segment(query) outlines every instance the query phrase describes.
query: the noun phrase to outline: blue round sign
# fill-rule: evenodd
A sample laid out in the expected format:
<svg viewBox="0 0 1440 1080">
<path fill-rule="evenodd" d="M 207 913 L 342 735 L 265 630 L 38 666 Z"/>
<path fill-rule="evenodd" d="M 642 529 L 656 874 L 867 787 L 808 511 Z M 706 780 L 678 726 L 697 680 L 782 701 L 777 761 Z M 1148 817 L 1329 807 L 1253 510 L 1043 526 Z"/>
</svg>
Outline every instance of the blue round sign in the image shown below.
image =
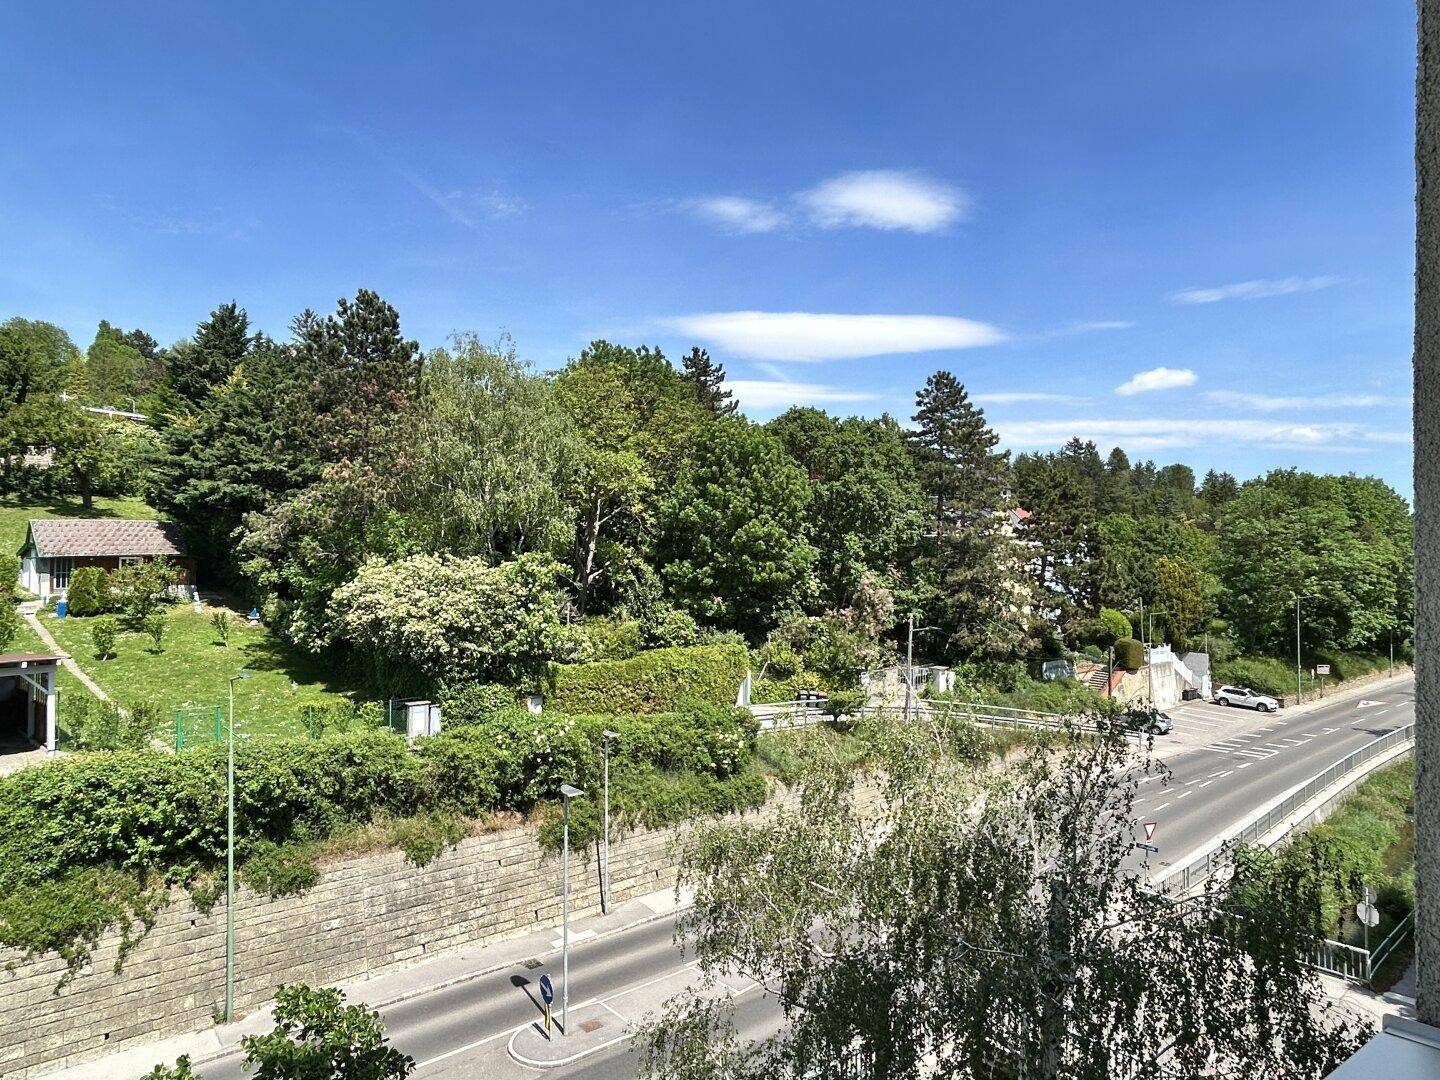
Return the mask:
<svg viewBox="0 0 1440 1080">
<path fill-rule="evenodd" d="M 553 1003 L 554 999 L 554 994 L 552 982 L 548 975 L 542 975 L 539 981 L 540 991 L 542 998 L 547 1005 Z"/>
</svg>

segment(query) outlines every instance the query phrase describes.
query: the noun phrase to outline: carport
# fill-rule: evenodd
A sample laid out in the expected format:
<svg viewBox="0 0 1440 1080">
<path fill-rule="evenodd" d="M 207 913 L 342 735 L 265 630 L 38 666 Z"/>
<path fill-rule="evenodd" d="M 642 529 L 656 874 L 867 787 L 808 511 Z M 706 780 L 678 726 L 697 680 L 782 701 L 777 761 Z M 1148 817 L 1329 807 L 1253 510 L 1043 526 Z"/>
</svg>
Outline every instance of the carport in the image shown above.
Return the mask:
<svg viewBox="0 0 1440 1080">
<path fill-rule="evenodd" d="M 63 656 L 53 654 L 9 653 L 0 655 L 0 715 L 5 721 L 0 732 L 0 749 L 11 747 L 22 748 L 25 743 L 41 743 L 49 753 L 56 750 L 56 688 L 58 668 Z"/>
</svg>

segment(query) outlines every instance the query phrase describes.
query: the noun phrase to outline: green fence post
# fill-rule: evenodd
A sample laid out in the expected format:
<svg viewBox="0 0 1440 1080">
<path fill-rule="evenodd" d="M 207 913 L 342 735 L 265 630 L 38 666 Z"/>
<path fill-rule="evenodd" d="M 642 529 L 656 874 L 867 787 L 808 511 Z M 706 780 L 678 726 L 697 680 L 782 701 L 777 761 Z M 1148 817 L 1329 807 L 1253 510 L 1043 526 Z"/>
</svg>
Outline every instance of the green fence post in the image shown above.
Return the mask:
<svg viewBox="0 0 1440 1080">
<path fill-rule="evenodd" d="M 214 735 L 215 743 L 218 744 L 223 741 L 224 737 L 223 724 L 223 712 L 221 707 L 217 705 L 214 711 Z"/>
</svg>

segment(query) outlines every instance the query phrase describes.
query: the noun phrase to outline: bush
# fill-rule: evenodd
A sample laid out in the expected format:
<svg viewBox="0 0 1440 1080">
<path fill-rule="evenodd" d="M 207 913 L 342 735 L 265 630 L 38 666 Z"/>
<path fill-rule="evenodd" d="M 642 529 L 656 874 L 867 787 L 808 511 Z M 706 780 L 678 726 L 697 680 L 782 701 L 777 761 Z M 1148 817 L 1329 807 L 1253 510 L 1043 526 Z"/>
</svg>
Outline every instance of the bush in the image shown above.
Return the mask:
<svg viewBox="0 0 1440 1080">
<path fill-rule="evenodd" d="M 160 611 L 166 602 L 166 594 L 176 580 L 175 568 L 164 557 L 149 561 L 129 564 L 108 575 L 113 598 L 113 609 L 119 611 L 127 625 L 138 630 L 148 617 Z"/>
<path fill-rule="evenodd" d="M 757 659 L 764 677 L 776 680 L 784 680 L 799 674 L 803 667 L 802 658 L 788 642 L 771 640 L 758 651 Z"/>
<path fill-rule="evenodd" d="M 699 643 L 701 635 L 695 619 L 685 611 L 666 605 L 657 605 L 654 609 L 646 613 L 641 624 L 643 644 L 646 649 L 652 649 L 693 646 Z"/>
<path fill-rule="evenodd" d="M 1116 639 L 1114 646 L 1115 663 L 1119 667 L 1130 672 L 1136 672 L 1145 666 L 1143 643 L 1131 637 Z"/>
<path fill-rule="evenodd" d="M 415 1060 L 388 1045 L 380 1015 L 359 1005 L 344 1006 L 344 993 L 335 989 L 313 989 L 300 983 L 277 989 L 274 1012 L 276 1027 L 264 1036 L 247 1035 L 241 1040 L 247 1066 L 254 1068 L 256 1077 L 274 1078 L 333 1077 L 343 1080 L 404 1080 L 414 1071 Z"/>
<path fill-rule="evenodd" d="M 240 875 L 242 880 L 253 889 L 274 897 L 299 894 L 313 886 L 318 879 L 319 874 L 316 862 L 316 851 L 313 845 L 292 843 L 278 844 L 265 842 L 256 846 L 255 851 L 241 868 Z"/>
<path fill-rule="evenodd" d="M 1293 666 L 1277 659 L 1260 657 L 1241 657 L 1215 666 L 1211 682 L 1216 689 L 1223 684 L 1249 687 L 1262 693 L 1281 698 L 1288 692 L 1293 695 L 1295 683 L 1295 672 Z"/>
<path fill-rule="evenodd" d="M 785 679 L 758 678 L 753 681 L 751 692 L 751 700 L 753 704 L 766 704 L 793 701 L 803 692 L 829 692 L 829 684 L 818 672 L 805 671 Z"/>
<path fill-rule="evenodd" d="M 455 814 L 432 811 L 426 813 L 396 820 L 386 831 L 387 841 L 404 852 L 414 866 L 425 866 L 446 849 L 453 847 L 469 834 L 468 823 Z"/>
<path fill-rule="evenodd" d="M 102 660 L 114 655 L 117 633 L 117 625 L 115 619 L 110 616 L 100 616 L 95 619 L 90 628 L 91 638 L 96 658 Z"/>
<path fill-rule="evenodd" d="M 464 725 L 481 723 L 503 712 L 516 707 L 517 703 L 514 689 L 499 684 L 474 682 L 442 688 L 437 697 L 442 709 L 443 724 L 447 729 Z"/>
<path fill-rule="evenodd" d="M 87 693 L 78 693 L 65 698 L 62 717 L 66 748 L 78 750 L 135 750 L 147 748 L 160 726 L 159 708 L 151 702 L 140 702 L 123 711 L 113 701 L 96 699 Z"/>
<path fill-rule="evenodd" d="M 1098 643 L 1108 647 L 1114 641 L 1131 638 L 1133 633 L 1131 624 L 1127 616 L 1118 610 L 1102 607 L 1099 612 L 1098 621 L 1103 625 L 1111 640 Z"/>
<path fill-rule="evenodd" d="M 748 653 L 736 644 L 651 650 L 627 660 L 595 663 L 551 666 L 547 682 L 547 706 L 566 713 L 654 713 L 671 711 L 689 698 L 725 705 L 733 703 L 748 669 Z"/>
<path fill-rule="evenodd" d="M 218 642 L 223 646 L 228 647 L 232 621 L 228 611 L 221 609 L 213 612 L 210 621 Z"/>
<path fill-rule="evenodd" d="M 194 1072 L 189 1055 L 181 1055 L 172 1067 L 162 1063 L 158 1064 L 148 1073 L 143 1076 L 140 1080 L 204 1080 L 198 1074 Z"/>
<path fill-rule="evenodd" d="M 91 616 L 104 614 L 113 610 L 114 601 L 109 575 L 104 568 L 96 566 L 85 566 L 74 569 L 66 593 L 66 597 L 69 613 L 78 616 Z"/>
<path fill-rule="evenodd" d="M 162 642 L 167 626 L 166 616 L 160 612 L 155 612 L 143 617 L 142 626 L 144 633 L 152 639 L 152 651 L 159 653 L 162 649 Z"/>
</svg>

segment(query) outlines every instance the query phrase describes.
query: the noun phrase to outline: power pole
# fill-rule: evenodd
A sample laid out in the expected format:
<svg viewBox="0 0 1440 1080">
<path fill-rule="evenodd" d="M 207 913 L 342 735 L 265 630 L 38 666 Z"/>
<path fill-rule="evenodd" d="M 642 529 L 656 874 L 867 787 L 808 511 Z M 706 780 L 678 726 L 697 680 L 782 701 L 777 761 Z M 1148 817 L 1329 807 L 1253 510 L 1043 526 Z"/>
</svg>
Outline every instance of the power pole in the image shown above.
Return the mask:
<svg viewBox="0 0 1440 1080">
<path fill-rule="evenodd" d="M 907 724 L 910 720 L 911 710 L 911 703 L 914 685 L 913 645 L 914 629 L 914 616 L 912 612 L 907 619 L 907 632 L 906 687 L 904 711 L 904 719 Z"/>
</svg>

